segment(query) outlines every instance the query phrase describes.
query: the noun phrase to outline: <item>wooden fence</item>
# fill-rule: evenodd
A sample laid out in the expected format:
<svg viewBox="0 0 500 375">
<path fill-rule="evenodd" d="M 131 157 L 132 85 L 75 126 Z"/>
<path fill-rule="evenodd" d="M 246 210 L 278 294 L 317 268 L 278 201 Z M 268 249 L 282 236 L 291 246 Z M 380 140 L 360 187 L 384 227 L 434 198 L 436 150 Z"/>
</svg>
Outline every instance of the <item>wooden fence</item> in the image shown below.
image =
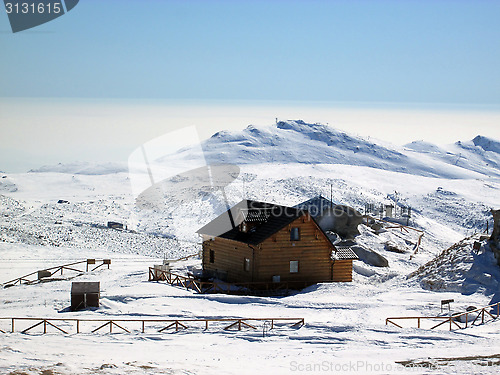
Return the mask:
<svg viewBox="0 0 500 375">
<path fill-rule="evenodd" d="M 190 328 L 197 328 L 207 332 L 210 327 L 220 330 L 227 331 L 240 331 L 244 328 L 258 330 L 257 323 L 261 323 L 263 332 L 269 331 L 271 329 L 287 326 L 294 328 L 299 328 L 305 324 L 304 318 L 225 318 L 219 319 L 215 318 L 211 319 L 198 318 L 188 319 L 153 319 L 149 318 L 139 319 L 129 319 L 111 318 L 107 319 L 63 318 L 6 317 L 0 319 L 7 327 L 10 322 L 10 329 L 3 327 L 12 333 L 19 332 L 25 334 L 40 326 L 39 333 L 47 334 L 49 330 L 56 333 L 62 333 L 66 334 L 77 333 L 89 333 L 104 332 L 105 327 L 109 329 L 109 333 L 113 333 L 113 327 L 120 332 L 133 333 L 131 332 L 144 333 L 153 329 L 159 333 L 171 330 L 175 331 L 186 330 Z M 1 334 L 7 332 L 0 329 Z M 136 328 L 131 328 L 132 323 Z"/>
<path fill-rule="evenodd" d="M 412 259 L 415 254 L 417 254 L 420 248 L 421 244 L 422 238 L 424 235 L 424 231 L 405 225 L 373 217 L 369 215 L 364 216 L 375 221 L 377 221 L 390 225 L 385 228 L 386 229 L 398 229 L 402 232 L 400 233 L 404 233 L 408 234 L 410 229 L 411 230 L 418 233 L 418 238 L 413 250 L 413 254 L 410 256 L 410 260 Z"/>
<path fill-rule="evenodd" d="M 203 281 L 190 277 L 179 275 L 168 271 L 157 269 L 153 267 L 149 267 L 149 281 L 164 281 L 171 285 L 189 289 L 202 294 L 211 293 L 240 294 L 286 294 L 291 290 L 299 290 L 304 288 L 314 283 L 304 281 L 286 282 L 254 282 L 228 283 L 220 281 L 215 282 L 209 281 Z"/>
<path fill-rule="evenodd" d="M 70 271 L 81 272 L 89 272 L 89 267 L 93 271 L 105 265 L 109 268 L 111 263 L 111 259 L 103 259 L 99 260 L 93 259 L 88 259 L 86 260 L 80 261 L 67 264 L 39 270 L 12 280 L 2 283 L 2 287 L 9 287 L 17 285 L 26 284 L 31 284 L 43 279 L 50 277 L 54 275 L 59 272 L 63 275 L 64 270 Z M 85 270 L 75 268 L 74 266 L 86 264 Z"/>
<path fill-rule="evenodd" d="M 390 323 L 402 329 L 402 326 L 394 322 L 396 320 L 412 320 L 417 322 L 417 328 L 422 328 L 422 323 L 425 321 L 440 321 L 439 323 L 429 328 L 433 329 L 449 323 L 449 330 L 458 329 L 464 329 L 479 324 L 483 324 L 488 321 L 495 321 L 500 315 L 500 302 L 495 304 L 490 305 L 470 311 L 465 312 L 448 316 L 420 317 L 394 317 L 386 318 L 386 325 Z"/>
</svg>

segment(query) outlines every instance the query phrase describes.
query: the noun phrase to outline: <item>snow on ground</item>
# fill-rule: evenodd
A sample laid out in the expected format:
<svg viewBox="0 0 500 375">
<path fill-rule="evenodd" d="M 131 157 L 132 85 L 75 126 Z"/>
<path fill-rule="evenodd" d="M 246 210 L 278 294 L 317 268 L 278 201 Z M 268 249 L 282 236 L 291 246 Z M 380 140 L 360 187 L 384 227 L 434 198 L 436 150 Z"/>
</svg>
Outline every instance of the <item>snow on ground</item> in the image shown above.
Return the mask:
<svg viewBox="0 0 500 375">
<path fill-rule="evenodd" d="M 24 335 L 19 333 L 2 335 L 2 352 L 0 367 L 6 373 L 17 371 L 35 375 L 49 369 L 56 374 L 122 374 L 151 374 L 155 373 L 176 374 L 223 374 L 269 372 L 280 374 L 306 371 L 308 366 L 329 366 L 334 374 L 340 366 L 357 368 L 359 373 L 368 373 L 370 368 L 381 369 L 373 373 L 405 373 L 404 368 L 394 362 L 424 358 L 489 355 L 492 347 L 500 345 L 497 323 L 457 332 L 421 330 L 414 328 L 401 329 L 385 325 L 385 316 L 430 315 L 439 313 L 441 298 L 453 298 L 460 303 L 483 305 L 488 302 L 487 296 L 480 294 L 466 296 L 455 292 L 437 293 L 406 285 L 399 278 L 388 283 L 366 284 L 355 278 L 353 283 L 320 284 L 286 297 L 266 297 L 211 295 L 200 295 L 161 283 L 147 282 L 147 266 L 157 261 L 150 258 L 131 256 L 121 256 L 113 261 L 110 270 L 102 269 L 76 279 L 81 280 L 97 280 L 101 282 L 101 307 L 96 311 L 67 312 L 71 278 L 38 284 L 17 286 L 2 290 L 2 316 L 67 317 L 161 317 L 165 318 L 274 317 L 305 317 L 306 325 L 298 329 L 284 328 L 273 330 L 268 337 L 262 337 L 262 331 L 227 332 L 220 330 L 170 333 L 140 332 L 139 323 L 126 325 L 133 333 L 63 335 L 58 333 Z M 67 260 L 80 259 L 83 254 L 71 248 L 54 250 L 48 247 L 5 243 L 0 246 L 1 257 L 10 270 L 5 276 L 19 276 L 16 266 L 21 258 L 25 258 L 33 269 L 54 264 L 64 256 Z M 466 367 L 471 361 L 440 368 L 438 373 L 473 373 Z M 494 374 L 496 369 L 475 365 L 475 370 Z M 94 257 L 117 255 L 88 251 Z M 0 329 L 9 330 L 9 322 L 2 322 Z M 416 373 L 436 373 L 424 369 Z"/>
<path fill-rule="evenodd" d="M 472 254 L 473 238 L 453 247 L 454 251 L 443 251 L 470 234 L 484 231 L 490 207 L 498 207 L 499 178 L 497 142 L 484 137 L 442 148 L 421 143 L 400 148 L 334 131 L 323 126 L 295 121 L 264 129 L 251 127 L 240 133 L 220 132 L 203 144 L 209 160 L 241 163 L 239 177 L 224 189 L 229 202 L 218 192 L 207 194 L 191 191 L 192 200 L 179 201 L 165 193 L 153 206 L 146 208 L 137 205 L 129 187 L 130 177 L 119 164 L 89 165 L 82 163 L 45 167 L 26 174 L 3 174 L 0 179 L 0 266 L 3 282 L 40 269 L 89 258 L 112 258 L 111 270 L 101 268 L 88 274 L 66 273 L 49 282 L 0 289 L 1 317 L 160 317 L 164 318 L 277 317 L 304 317 L 306 324 L 300 328 L 280 327 L 264 338 L 262 329 L 230 332 L 219 329 L 159 333 L 151 328 L 142 334 L 139 327 L 128 323 L 131 333 L 61 334 L 49 330 L 49 334 L 0 333 L 0 370 L 6 374 L 164 374 L 345 373 L 494 374 L 498 373 L 499 321 L 459 331 L 417 329 L 410 321 L 402 329 L 385 324 L 385 318 L 393 316 L 428 316 L 440 314 L 440 300 L 454 298 L 453 309 L 487 305 L 497 296 L 500 276 L 486 245 L 480 254 Z M 333 200 L 363 210 L 366 203 L 387 204 L 397 190 L 399 202 L 413 206 L 410 225 L 425 232 L 419 252 L 413 253 L 418 234 L 389 229 L 377 233 L 363 225 L 357 241 L 386 257 L 390 267 L 375 267 L 357 260 L 352 283 L 319 284 L 284 297 L 201 295 L 162 283 L 148 282 L 148 267 L 160 263 L 164 255 L 172 259 L 199 252 L 196 230 L 231 204 L 247 198 L 292 206 L 320 194 L 329 198 L 332 189 Z M 71 280 L 101 281 L 101 307 L 93 311 L 68 312 Z M 177 272 L 185 273 L 188 267 L 199 266 L 199 258 L 173 264 Z M 124 222 L 128 229 L 123 231 L 105 228 L 108 221 Z M 389 252 L 386 242 L 396 243 L 402 252 Z M 9 322 L 0 320 L 0 330 L 9 331 Z M 443 280 L 442 288 L 427 288 Z M 190 150 L 183 150 L 179 158 L 186 158 Z M 70 203 L 56 203 L 60 198 Z M 401 363 L 419 368 L 405 368 Z"/>
</svg>

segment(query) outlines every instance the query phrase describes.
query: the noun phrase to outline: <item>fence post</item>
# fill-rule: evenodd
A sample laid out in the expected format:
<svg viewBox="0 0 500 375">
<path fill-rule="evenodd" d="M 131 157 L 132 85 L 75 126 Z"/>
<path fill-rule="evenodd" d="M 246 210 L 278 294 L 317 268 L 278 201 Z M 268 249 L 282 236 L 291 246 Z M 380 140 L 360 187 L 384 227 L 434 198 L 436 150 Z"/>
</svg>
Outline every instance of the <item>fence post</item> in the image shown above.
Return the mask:
<svg viewBox="0 0 500 375">
<path fill-rule="evenodd" d="M 44 334 L 48 333 L 47 332 L 47 321 L 46 320 L 42 321 L 44 322 Z"/>
<path fill-rule="evenodd" d="M 77 319 L 76 324 L 77 333 L 79 333 L 79 319 L 78 321 Z"/>
<path fill-rule="evenodd" d="M 422 327 L 421 326 L 421 321 L 420 317 L 417 318 L 418 328 Z"/>
<path fill-rule="evenodd" d="M 142 333 L 146 332 L 145 331 L 145 322 L 143 319 L 142 324 Z"/>
<path fill-rule="evenodd" d="M 12 323 L 11 321 L 12 325 L 11 328 L 11 332 L 14 333 L 14 318 L 12 318 Z"/>
</svg>

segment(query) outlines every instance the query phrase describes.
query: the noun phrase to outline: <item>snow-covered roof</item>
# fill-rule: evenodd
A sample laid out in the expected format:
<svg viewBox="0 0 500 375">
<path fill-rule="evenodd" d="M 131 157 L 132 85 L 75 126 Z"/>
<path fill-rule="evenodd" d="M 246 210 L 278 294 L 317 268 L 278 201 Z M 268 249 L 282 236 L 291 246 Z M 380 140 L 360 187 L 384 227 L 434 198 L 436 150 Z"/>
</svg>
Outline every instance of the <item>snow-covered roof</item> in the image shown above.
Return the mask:
<svg viewBox="0 0 500 375">
<path fill-rule="evenodd" d="M 328 209 L 332 207 L 337 205 L 338 203 L 332 201 L 320 195 L 298 204 L 293 207 L 304 210 L 307 210 L 312 217 L 322 216 L 323 212 Z"/>
<path fill-rule="evenodd" d="M 355 253 L 350 247 L 346 246 L 336 246 L 336 251 L 332 251 L 331 257 L 335 260 L 347 260 L 351 259 L 354 260 L 358 259 L 358 257 Z"/>
</svg>

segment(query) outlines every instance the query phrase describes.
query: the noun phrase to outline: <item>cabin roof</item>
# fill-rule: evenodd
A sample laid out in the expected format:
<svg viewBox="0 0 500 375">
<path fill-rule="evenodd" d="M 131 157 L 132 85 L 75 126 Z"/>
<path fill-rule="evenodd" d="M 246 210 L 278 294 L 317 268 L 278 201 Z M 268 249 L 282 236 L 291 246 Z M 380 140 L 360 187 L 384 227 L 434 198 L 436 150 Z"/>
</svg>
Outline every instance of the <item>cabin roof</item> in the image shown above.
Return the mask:
<svg viewBox="0 0 500 375">
<path fill-rule="evenodd" d="M 309 212 L 311 216 L 315 218 L 318 216 L 322 216 L 325 211 L 329 210 L 333 207 L 338 205 L 338 203 L 332 201 L 320 195 L 300 203 L 294 206 L 295 208 L 305 210 Z"/>
<path fill-rule="evenodd" d="M 198 230 L 197 233 L 216 237 L 238 241 L 252 245 L 256 245 L 262 242 L 298 218 L 308 213 L 305 210 L 250 200 L 243 200 L 236 205 L 213 220 Z M 245 233 L 241 231 L 238 226 L 244 221 L 258 224 L 251 228 Z"/>
<path fill-rule="evenodd" d="M 100 282 L 72 282 L 71 294 L 75 294 L 100 293 Z"/>
</svg>

